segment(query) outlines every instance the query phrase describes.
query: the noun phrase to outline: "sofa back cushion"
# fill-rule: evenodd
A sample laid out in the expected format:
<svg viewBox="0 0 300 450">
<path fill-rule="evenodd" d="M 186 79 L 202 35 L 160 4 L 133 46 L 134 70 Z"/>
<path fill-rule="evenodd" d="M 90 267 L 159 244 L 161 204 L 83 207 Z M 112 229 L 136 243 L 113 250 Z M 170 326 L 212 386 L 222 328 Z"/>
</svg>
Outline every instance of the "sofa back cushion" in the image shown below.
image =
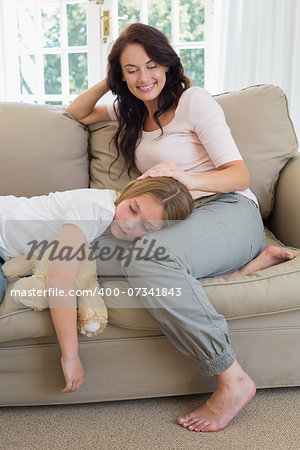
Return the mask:
<svg viewBox="0 0 300 450">
<path fill-rule="evenodd" d="M 0 103 L 0 146 L 1 150 L 0 179 L 0 195 L 30 196 L 47 194 L 50 192 L 89 187 L 88 133 L 84 127 L 59 108 L 41 105 L 18 103 Z"/>
<path fill-rule="evenodd" d="M 90 138 L 90 148 L 92 158 L 90 164 L 90 188 L 104 188 L 122 190 L 132 179 L 136 179 L 140 174 L 137 168 L 131 172 L 131 176 L 128 176 L 127 171 L 123 172 L 125 160 L 122 155 L 115 161 L 117 154 L 116 148 L 113 144 L 112 139 L 117 130 L 117 121 L 108 121 L 93 124 L 89 126 Z"/>
<path fill-rule="evenodd" d="M 251 87 L 235 92 L 215 96 L 216 101 L 220 104 L 223 109 L 234 139 L 247 166 L 250 173 L 250 188 L 258 198 L 262 216 L 265 220 L 272 211 L 274 203 L 275 189 L 280 172 L 287 162 L 297 151 L 297 140 L 288 111 L 287 100 L 283 91 L 278 87 L 270 85 L 260 85 Z"/>
<path fill-rule="evenodd" d="M 233 136 L 249 170 L 251 179 L 250 187 L 258 199 L 263 219 L 267 218 L 273 209 L 275 189 L 280 171 L 297 150 L 297 142 L 293 127 L 288 113 L 287 102 L 284 92 L 280 88 L 270 85 L 252 86 L 240 91 L 213 96 L 223 109 Z M 92 157 L 90 168 L 91 178 L 91 187 L 122 189 L 130 179 L 125 171 L 118 179 L 125 161 L 121 157 L 112 167 L 111 171 L 112 179 L 108 173 L 108 167 L 115 158 L 116 150 L 114 146 L 109 144 L 117 128 L 116 122 L 106 122 L 89 125 L 91 153 Z M 131 179 L 135 178 L 140 174 L 137 170 L 132 173 Z"/>
</svg>

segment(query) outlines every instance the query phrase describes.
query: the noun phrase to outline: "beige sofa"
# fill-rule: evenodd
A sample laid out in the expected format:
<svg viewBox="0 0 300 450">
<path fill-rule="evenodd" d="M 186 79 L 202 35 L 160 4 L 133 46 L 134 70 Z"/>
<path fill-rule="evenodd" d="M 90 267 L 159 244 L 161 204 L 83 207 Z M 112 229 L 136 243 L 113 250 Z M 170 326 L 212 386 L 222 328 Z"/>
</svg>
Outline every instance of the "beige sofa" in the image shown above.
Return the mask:
<svg viewBox="0 0 300 450">
<path fill-rule="evenodd" d="M 105 298 L 109 311 L 109 324 L 104 333 L 94 338 L 80 336 L 79 351 L 85 370 L 84 384 L 79 391 L 69 394 L 60 393 L 64 383 L 59 361 L 60 351 L 48 311 L 35 312 L 28 308 L 17 308 L 10 295 L 11 282 L 0 308 L 0 405 L 27 405 L 73 403 L 139 398 L 208 392 L 214 389 L 214 377 L 203 377 L 196 363 L 179 353 L 168 341 L 153 321 L 149 313 L 140 307 L 139 301 L 128 297 L 126 309 L 122 307 L 123 296 Z M 122 161 L 112 167 L 112 180 L 107 171 L 115 150 L 108 146 L 116 124 L 111 122 L 94 124 L 87 129 L 64 113 L 61 108 L 3 102 L 0 106 L 0 135 L 1 157 L 0 195 L 40 195 L 52 191 L 88 187 L 123 187 L 129 179 L 125 173 L 116 181 Z M 241 278 L 202 280 L 208 295 L 218 311 L 222 312 L 228 320 L 233 346 L 243 367 L 254 379 L 258 387 L 300 386 L 300 250 L 296 250 L 297 256 L 294 260 Z M 297 154 L 297 141 L 288 113 L 285 95 L 277 86 L 261 85 L 215 97 L 223 108 L 234 137 L 249 168 L 251 176 L 251 187 L 259 199 L 261 212 L 268 228 L 267 232 L 268 244 L 283 245 L 271 232 L 289 248 L 300 248 L 300 158 Z M 126 287 L 126 278 L 116 281 L 106 281 L 104 285 Z"/>
</svg>

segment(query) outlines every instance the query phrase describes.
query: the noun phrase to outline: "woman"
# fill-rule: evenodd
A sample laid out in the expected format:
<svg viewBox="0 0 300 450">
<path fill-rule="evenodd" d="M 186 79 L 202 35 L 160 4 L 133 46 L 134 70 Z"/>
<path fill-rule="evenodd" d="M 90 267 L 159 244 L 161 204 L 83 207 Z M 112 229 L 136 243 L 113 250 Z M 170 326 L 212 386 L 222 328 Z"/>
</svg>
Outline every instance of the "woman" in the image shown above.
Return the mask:
<svg viewBox="0 0 300 450">
<path fill-rule="evenodd" d="M 265 249 L 265 236 L 256 198 L 249 188 L 249 174 L 228 128 L 221 108 L 203 88 L 192 87 L 184 74 L 180 60 L 163 33 L 147 25 L 137 23 L 128 27 L 114 43 L 108 59 L 108 78 L 81 94 L 66 110 L 83 124 L 112 119 L 118 121 L 118 129 L 114 140 L 118 150 L 124 155 L 129 171 L 135 164 L 142 173 L 141 179 L 149 177 L 166 176 L 172 177 L 184 184 L 191 192 L 197 206 L 189 218 L 166 230 L 157 231 L 153 235 L 157 247 L 163 245 L 169 254 L 168 261 L 133 261 L 122 269 L 132 286 L 147 288 L 170 288 L 170 294 L 164 298 L 144 296 L 139 299 L 153 316 L 164 333 L 179 350 L 196 360 L 205 374 L 216 376 L 217 389 L 205 405 L 178 420 L 179 424 L 193 431 L 214 431 L 223 429 L 249 401 L 255 393 L 255 385 L 251 378 L 243 371 L 230 344 L 228 328 L 224 317 L 215 311 L 198 280 L 205 277 L 217 276 L 233 272 L 239 276 L 241 266 L 245 274 L 293 257 L 291 253 L 272 248 L 261 254 L 248 268 L 247 263 Z M 114 107 L 96 106 L 97 101 L 110 89 L 118 97 Z M 171 287 L 179 287 L 183 293 L 180 300 L 172 296 Z M 143 239 L 139 245 L 147 247 L 147 241 Z"/>
</svg>

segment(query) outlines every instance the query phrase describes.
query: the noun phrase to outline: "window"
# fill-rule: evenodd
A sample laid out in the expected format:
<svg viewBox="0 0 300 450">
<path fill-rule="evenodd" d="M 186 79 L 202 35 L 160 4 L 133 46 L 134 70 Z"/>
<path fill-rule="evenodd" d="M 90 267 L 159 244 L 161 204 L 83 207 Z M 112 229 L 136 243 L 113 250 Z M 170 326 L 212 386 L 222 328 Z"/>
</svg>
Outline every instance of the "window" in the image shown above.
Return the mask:
<svg viewBox="0 0 300 450">
<path fill-rule="evenodd" d="M 4 100 L 67 105 L 80 93 L 104 77 L 106 72 L 106 59 L 111 43 L 128 24 L 136 22 L 148 23 L 164 32 L 181 58 L 186 71 L 193 84 L 203 86 L 205 75 L 205 29 L 207 4 L 214 0 L 29 0 L 0 0 L 0 4 L 2 8 L 3 24 L 2 46 L 4 50 L 2 76 L 4 80 L 5 91 Z M 103 18 L 108 15 L 109 29 L 105 28 Z"/>
<path fill-rule="evenodd" d="M 77 0 L 76 2 L 58 1 L 14 0 L 10 7 L 11 17 L 9 34 L 5 40 L 11 44 L 7 50 L 7 62 L 6 79 L 11 91 L 19 92 L 20 101 L 35 101 L 39 103 L 64 104 L 69 103 L 70 99 L 78 94 L 88 87 L 88 57 L 87 34 L 87 6 L 85 0 Z"/>
<path fill-rule="evenodd" d="M 180 56 L 186 72 L 191 78 L 194 84 L 204 86 L 204 66 L 205 32 L 205 0 L 152 0 L 139 2 L 139 0 L 130 1 L 126 0 L 119 0 L 118 5 L 118 28 L 120 32 L 129 24 L 139 21 L 153 26 L 165 33 L 174 48 Z"/>
</svg>

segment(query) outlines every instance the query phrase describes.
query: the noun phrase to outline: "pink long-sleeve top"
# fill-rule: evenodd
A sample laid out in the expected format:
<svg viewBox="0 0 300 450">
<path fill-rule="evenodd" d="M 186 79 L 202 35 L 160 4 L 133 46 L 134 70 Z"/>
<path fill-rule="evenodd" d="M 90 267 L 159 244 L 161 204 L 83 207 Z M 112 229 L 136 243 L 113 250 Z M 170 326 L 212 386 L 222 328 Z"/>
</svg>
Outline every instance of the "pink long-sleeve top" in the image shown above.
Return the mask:
<svg viewBox="0 0 300 450">
<path fill-rule="evenodd" d="M 163 134 L 160 138 L 161 133 L 160 129 L 148 132 L 143 130 L 141 140 L 135 150 L 135 163 L 140 172 L 144 172 L 162 161 L 171 160 L 188 173 L 194 175 L 216 171 L 218 167 L 226 163 L 243 159 L 232 136 L 221 107 L 204 88 L 194 86 L 184 91 L 179 101 L 172 121 L 163 127 Z M 250 189 L 237 192 L 253 200 L 257 203 L 257 199 Z M 194 199 L 212 194 L 214 193 L 193 190 L 191 193 Z M 108 108 L 108 112 L 112 120 L 118 119 L 111 104 Z"/>
</svg>

